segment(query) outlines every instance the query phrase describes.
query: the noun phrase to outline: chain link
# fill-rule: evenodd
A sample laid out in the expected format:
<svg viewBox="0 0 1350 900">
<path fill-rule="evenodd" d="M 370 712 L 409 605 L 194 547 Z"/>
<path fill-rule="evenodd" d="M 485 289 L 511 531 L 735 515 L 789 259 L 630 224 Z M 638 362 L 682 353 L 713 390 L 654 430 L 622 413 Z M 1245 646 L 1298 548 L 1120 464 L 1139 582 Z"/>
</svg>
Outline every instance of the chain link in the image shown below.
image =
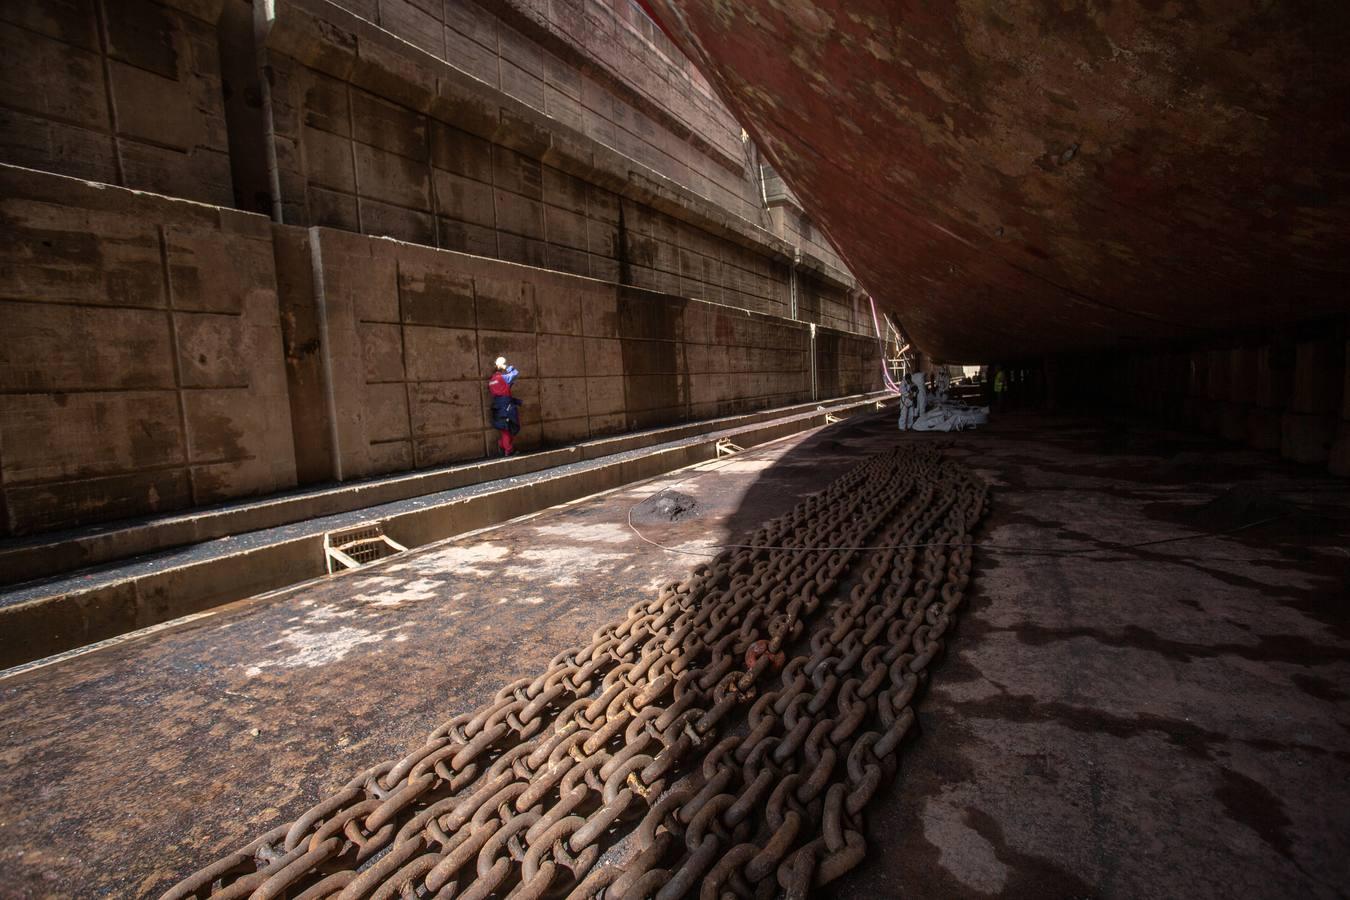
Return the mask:
<svg viewBox="0 0 1350 900">
<path fill-rule="evenodd" d="M 557 654 L 543 674 L 506 684 L 484 708 L 449 719 L 407 756 L 368 768 L 301 815 L 186 878 L 163 895 L 163 900 L 190 898 L 517 898 L 768 897 L 801 897 L 856 866 L 865 854 L 863 810 L 896 768 L 899 745 L 914 723 L 913 701 L 940 651 L 971 578 L 973 529 L 986 507 L 986 489 L 959 464 L 927 448 L 898 449 L 871 457 L 785 515 L 764 524 L 742 548 L 724 552 L 596 632 L 587 646 Z"/>
</svg>

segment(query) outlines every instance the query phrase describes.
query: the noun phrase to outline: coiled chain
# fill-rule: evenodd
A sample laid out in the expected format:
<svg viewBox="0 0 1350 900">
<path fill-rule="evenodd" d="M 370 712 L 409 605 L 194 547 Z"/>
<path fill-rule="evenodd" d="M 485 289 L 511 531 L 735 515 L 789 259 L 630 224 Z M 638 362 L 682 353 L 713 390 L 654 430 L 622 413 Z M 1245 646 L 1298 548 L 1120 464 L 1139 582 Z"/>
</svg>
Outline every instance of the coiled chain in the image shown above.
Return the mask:
<svg viewBox="0 0 1350 900">
<path fill-rule="evenodd" d="M 863 812 L 880 786 L 894 774 L 899 745 L 914 722 L 913 703 L 970 584 L 973 528 L 986 508 L 986 489 L 963 466 L 929 449 L 910 447 L 873 456 L 786 514 L 763 525 L 744 548 L 725 552 L 631 609 L 625 621 L 600 628 L 588 646 L 557 655 L 543 674 L 507 684 L 485 708 L 447 720 L 406 757 L 370 767 L 298 817 L 196 872 L 166 892 L 163 898 L 272 898 L 568 898 L 801 897 L 857 865 L 865 854 Z"/>
</svg>

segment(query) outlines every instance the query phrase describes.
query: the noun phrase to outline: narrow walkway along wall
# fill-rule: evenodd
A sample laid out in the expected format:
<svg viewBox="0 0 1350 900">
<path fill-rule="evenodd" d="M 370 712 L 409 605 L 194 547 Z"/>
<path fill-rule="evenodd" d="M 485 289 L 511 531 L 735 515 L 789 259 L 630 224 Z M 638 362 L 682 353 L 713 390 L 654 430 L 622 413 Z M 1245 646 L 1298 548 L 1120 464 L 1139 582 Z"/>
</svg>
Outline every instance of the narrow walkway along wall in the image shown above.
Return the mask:
<svg viewBox="0 0 1350 900">
<path fill-rule="evenodd" d="M 0 310 L 7 328 L 0 368 L 0 487 L 8 535 L 203 505 L 315 481 L 347 479 L 483 457 L 492 441 L 485 413 L 485 380 L 494 356 L 504 354 L 521 366 L 525 448 L 810 400 L 813 364 L 821 399 L 873 389 L 880 379 L 875 341 L 774 316 L 550 271 L 334 230 L 273 225 L 260 216 L 0 165 Z"/>
</svg>

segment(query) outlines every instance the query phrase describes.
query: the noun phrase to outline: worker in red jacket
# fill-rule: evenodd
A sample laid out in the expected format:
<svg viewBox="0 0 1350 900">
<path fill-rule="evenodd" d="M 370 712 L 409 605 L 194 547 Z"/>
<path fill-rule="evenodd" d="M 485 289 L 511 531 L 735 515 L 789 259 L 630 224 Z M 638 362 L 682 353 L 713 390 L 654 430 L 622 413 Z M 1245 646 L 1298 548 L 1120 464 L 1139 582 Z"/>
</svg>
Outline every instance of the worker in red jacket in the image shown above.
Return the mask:
<svg viewBox="0 0 1350 900">
<path fill-rule="evenodd" d="M 498 357 L 494 363 L 494 371 L 488 382 L 488 388 L 491 395 L 492 413 L 492 426 L 500 432 L 499 445 L 503 456 L 509 456 L 514 454 L 513 436 L 521 430 L 517 408 L 522 402 L 512 396 L 511 386 L 519 374 L 515 367 L 509 365 L 504 357 Z"/>
</svg>

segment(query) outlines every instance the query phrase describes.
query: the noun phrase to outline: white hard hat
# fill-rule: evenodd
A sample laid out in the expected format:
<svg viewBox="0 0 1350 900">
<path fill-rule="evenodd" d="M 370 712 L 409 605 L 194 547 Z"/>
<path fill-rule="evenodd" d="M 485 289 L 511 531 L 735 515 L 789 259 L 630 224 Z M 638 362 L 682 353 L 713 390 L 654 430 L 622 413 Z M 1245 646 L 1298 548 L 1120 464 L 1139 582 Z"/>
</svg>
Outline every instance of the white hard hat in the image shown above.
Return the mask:
<svg viewBox="0 0 1350 900">
<path fill-rule="evenodd" d="M 498 356 L 494 362 L 494 365 L 498 367 L 505 367 L 507 362 L 505 356 Z"/>
</svg>

